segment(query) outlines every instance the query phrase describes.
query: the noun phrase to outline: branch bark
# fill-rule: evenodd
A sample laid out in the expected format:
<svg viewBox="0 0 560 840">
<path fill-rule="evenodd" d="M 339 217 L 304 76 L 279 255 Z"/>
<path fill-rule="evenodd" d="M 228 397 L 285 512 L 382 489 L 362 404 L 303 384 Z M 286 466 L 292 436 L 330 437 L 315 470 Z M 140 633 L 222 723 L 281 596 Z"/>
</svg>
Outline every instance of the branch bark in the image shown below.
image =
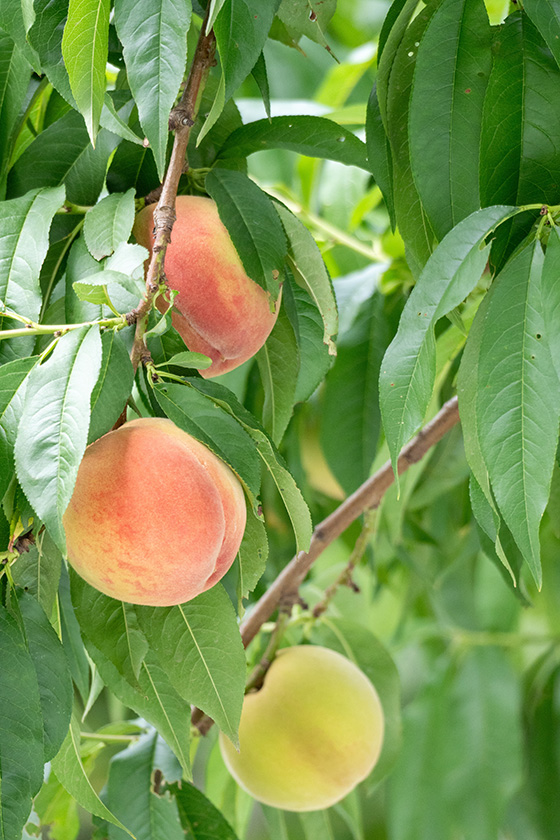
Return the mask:
<svg viewBox="0 0 560 840">
<path fill-rule="evenodd" d="M 350 496 L 331 514 L 315 527 L 308 552 L 301 552 L 292 559 L 256 604 L 240 627 L 243 644 L 246 648 L 263 625 L 285 599 L 292 598 L 294 603 L 297 599 L 299 587 L 314 563 L 325 549 L 339 536 L 364 512 L 378 507 L 385 493 L 394 482 L 395 478 L 391 464 L 388 460 L 378 471 Z M 399 456 L 397 466 L 399 475 L 416 463 L 459 422 L 458 401 L 455 396 L 446 403 L 430 422 L 403 448 Z M 193 709 L 191 720 L 202 735 L 206 734 L 213 724 L 213 720 L 199 709 Z"/>
<path fill-rule="evenodd" d="M 297 591 L 313 564 L 324 550 L 356 519 L 366 510 L 378 507 L 385 493 L 396 479 L 389 461 L 350 496 L 331 514 L 315 527 L 308 552 L 301 552 L 292 559 L 257 603 L 240 627 L 244 647 L 248 646 L 264 622 L 268 620 L 277 607 L 281 599 Z M 402 474 L 413 464 L 419 461 L 459 420 L 457 396 L 446 402 L 438 413 L 401 451 L 398 461 L 398 474 Z"/>
</svg>

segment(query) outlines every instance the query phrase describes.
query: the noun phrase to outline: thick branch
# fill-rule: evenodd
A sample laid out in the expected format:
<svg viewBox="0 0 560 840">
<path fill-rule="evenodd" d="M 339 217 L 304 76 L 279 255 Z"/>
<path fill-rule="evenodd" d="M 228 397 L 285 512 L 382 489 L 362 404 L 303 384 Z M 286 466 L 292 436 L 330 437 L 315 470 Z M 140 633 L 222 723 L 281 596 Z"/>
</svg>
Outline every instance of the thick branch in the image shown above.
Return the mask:
<svg viewBox="0 0 560 840">
<path fill-rule="evenodd" d="M 148 316 L 152 306 L 153 297 L 158 290 L 164 276 L 163 269 L 166 248 L 171 240 L 171 233 L 175 219 L 175 203 L 180 177 L 184 170 L 187 147 L 192 127 L 195 123 L 202 91 L 211 66 L 214 62 L 215 38 L 212 30 L 206 34 L 207 13 L 202 25 L 195 53 L 183 95 L 179 103 L 171 112 L 169 123 L 170 129 L 175 131 L 174 142 L 169 165 L 164 179 L 158 204 L 154 214 L 154 243 L 150 261 L 146 276 L 146 295 L 134 312 L 136 320 L 136 332 L 131 357 L 135 370 L 146 353 L 144 337 Z"/>
<path fill-rule="evenodd" d="M 278 606 L 281 599 L 288 594 L 296 592 L 313 564 L 324 550 L 339 536 L 366 510 L 378 507 L 385 493 L 394 482 L 394 474 L 389 461 L 381 468 L 331 514 L 315 527 L 308 553 L 302 551 L 292 559 L 257 603 L 241 626 L 242 639 L 245 647 L 251 642 L 264 622 L 268 620 Z M 446 403 L 434 418 L 402 450 L 398 460 L 398 471 L 401 475 L 413 464 L 419 461 L 459 420 L 457 401 L 456 396 Z"/>
</svg>

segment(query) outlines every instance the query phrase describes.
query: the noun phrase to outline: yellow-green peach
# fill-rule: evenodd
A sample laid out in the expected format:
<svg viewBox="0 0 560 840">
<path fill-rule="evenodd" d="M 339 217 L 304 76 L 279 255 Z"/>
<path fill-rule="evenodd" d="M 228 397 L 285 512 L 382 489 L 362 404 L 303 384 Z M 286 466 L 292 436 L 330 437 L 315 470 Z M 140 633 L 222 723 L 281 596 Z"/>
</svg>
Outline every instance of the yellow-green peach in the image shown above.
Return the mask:
<svg viewBox="0 0 560 840">
<path fill-rule="evenodd" d="M 204 445 L 164 418 L 143 418 L 134 420 L 107 434 L 87 447 L 79 469 L 74 492 L 63 519 L 67 542 L 68 561 L 88 583 L 113 598 L 136 604 L 168 606 L 186 602 L 209 588 L 223 576 L 235 559 L 245 529 L 246 511 L 243 489 L 231 469 Z"/>
<path fill-rule="evenodd" d="M 283 810 L 302 811 L 325 809 L 339 801 L 370 773 L 379 758 L 383 739 L 384 716 L 379 697 L 372 683 L 356 665 L 337 652 L 319 646 L 305 645 L 281 650 L 268 670 L 261 689 L 245 697 L 239 731 L 239 753 L 225 736 L 220 735 L 220 746 L 225 763 L 236 781 L 258 801 Z"/>
<path fill-rule="evenodd" d="M 199 371 L 205 377 L 210 378 L 234 369 L 254 355 L 264 344 L 276 321 L 279 301 L 272 312 L 269 295 L 247 275 L 227 230 L 220 219 L 215 202 L 209 198 L 197 196 L 178 196 L 176 202 L 176 220 L 173 227 L 171 242 L 166 249 L 164 266 L 169 288 L 179 291 L 174 301 L 172 323 L 191 351 L 202 353 L 213 359 L 210 367 Z M 151 204 L 142 209 L 135 220 L 134 233 L 137 241 L 151 251 L 153 244 L 153 211 L 157 205 Z"/>
</svg>

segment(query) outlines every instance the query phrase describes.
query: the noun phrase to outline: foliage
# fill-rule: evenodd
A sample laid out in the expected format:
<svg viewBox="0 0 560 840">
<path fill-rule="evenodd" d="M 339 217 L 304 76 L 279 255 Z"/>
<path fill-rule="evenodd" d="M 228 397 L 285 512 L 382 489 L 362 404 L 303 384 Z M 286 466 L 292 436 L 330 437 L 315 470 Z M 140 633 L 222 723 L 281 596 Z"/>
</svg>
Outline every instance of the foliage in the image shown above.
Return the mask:
<svg viewBox="0 0 560 840">
<path fill-rule="evenodd" d="M 560 463 L 557 456 L 560 409 L 560 0 L 524 0 L 514 6 L 497 0 L 327 0 L 171 0 L 3 0 L 0 11 L 0 836 L 4 840 L 35 836 L 162 839 L 298 840 L 322 836 L 343 840 L 556 839 L 559 816 Z M 239 476 L 247 499 L 248 525 L 236 563 L 222 582 L 189 603 L 167 608 L 128 605 L 100 594 L 66 568 L 63 519 L 85 448 L 118 422 L 124 416 L 165 416 L 212 449 Z M 381 760 L 367 781 L 328 811 L 294 815 L 258 805 L 228 775 L 215 743 L 218 727 L 235 743 L 246 679 L 280 628 L 283 644 L 317 643 L 345 653 L 378 685 L 387 720 Z M 187 165 L 180 161 L 179 193 L 212 195 L 248 274 L 282 304 L 277 324 L 258 356 L 215 381 L 200 377 L 205 359 L 189 352 L 142 280 L 147 253 L 131 236 L 135 212 L 158 195 L 184 115 L 179 98 L 192 77 L 199 72 L 198 118 L 188 130 Z M 375 510 L 354 509 L 334 537 L 326 519 L 388 459 L 396 466 L 402 447 L 456 395 L 461 421 L 387 489 Z M 244 656 L 238 627 L 296 552 L 309 550 L 313 526 L 326 540 L 288 618 L 264 625 Z M 216 60 L 202 61 L 196 45 L 216 38 Z M 199 733 L 206 714 L 216 722 L 205 739 Z M 158 499 L 146 514 L 158 529 Z M 138 335 L 147 350 L 142 364 L 136 356 Z M 150 314 L 137 316 L 143 297 Z"/>
</svg>

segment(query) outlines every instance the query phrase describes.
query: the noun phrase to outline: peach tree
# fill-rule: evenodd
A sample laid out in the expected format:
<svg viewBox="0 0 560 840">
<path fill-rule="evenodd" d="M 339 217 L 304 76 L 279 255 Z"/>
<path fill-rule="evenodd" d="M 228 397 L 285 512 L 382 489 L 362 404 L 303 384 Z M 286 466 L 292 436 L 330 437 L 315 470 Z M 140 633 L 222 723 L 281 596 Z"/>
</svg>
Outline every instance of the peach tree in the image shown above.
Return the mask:
<svg viewBox="0 0 560 840">
<path fill-rule="evenodd" d="M 558 454 L 560 403 L 560 0 L 376 0 L 1 0 L 0 28 L 0 840 L 31 838 L 285 840 L 330 837 L 340 840 L 556 839 L 560 815 L 560 470 Z M 247 522 L 235 561 L 220 582 L 190 600 L 163 606 L 117 600 L 90 586 L 69 564 L 64 523 L 86 447 L 137 418 L 167 418 L 234 473 L 243 491 Z M 371 774 L 332 807 L 297 813 L 258 802 L 228 774 L 218 740 L 234 755 L 245 692 L 260 691 L 279 649 L 312 644 L 344 654 L 374 685 L 384 713 L 383 745 Z M 199 296 L 218 334 L 230 325 L 229 297 L 239 294 L 233 338 L 251 328 L 253 285 L 266 306 L 267 327 L 243 363 L 213 377 L 211 347 L 180 327 L 186 315 L 176 277 L 195 263 L 201 213 L 182 223 L 177 196 L 215 202 L 210 265 Z M 174 481 L 168 460 L 148 450 L 135 472 L 133 487 L 142 487 L 141 526 L 126 534 L 157 573 L 176 544 L 176 513 L 184 499 L 157 489 Z M 319 722 L 335 742 L 353 709 L 342 703 L 336 720 Z M 108 528 L 102 551 L 121 563 L 121 544 Z M 108 523 L 131 502 L 106 493 Z M 313 752 L 313 737 L 306 727 L 298 747 Z M 103 485 L 94 488 L 103 518 Z"/>
</svg>

